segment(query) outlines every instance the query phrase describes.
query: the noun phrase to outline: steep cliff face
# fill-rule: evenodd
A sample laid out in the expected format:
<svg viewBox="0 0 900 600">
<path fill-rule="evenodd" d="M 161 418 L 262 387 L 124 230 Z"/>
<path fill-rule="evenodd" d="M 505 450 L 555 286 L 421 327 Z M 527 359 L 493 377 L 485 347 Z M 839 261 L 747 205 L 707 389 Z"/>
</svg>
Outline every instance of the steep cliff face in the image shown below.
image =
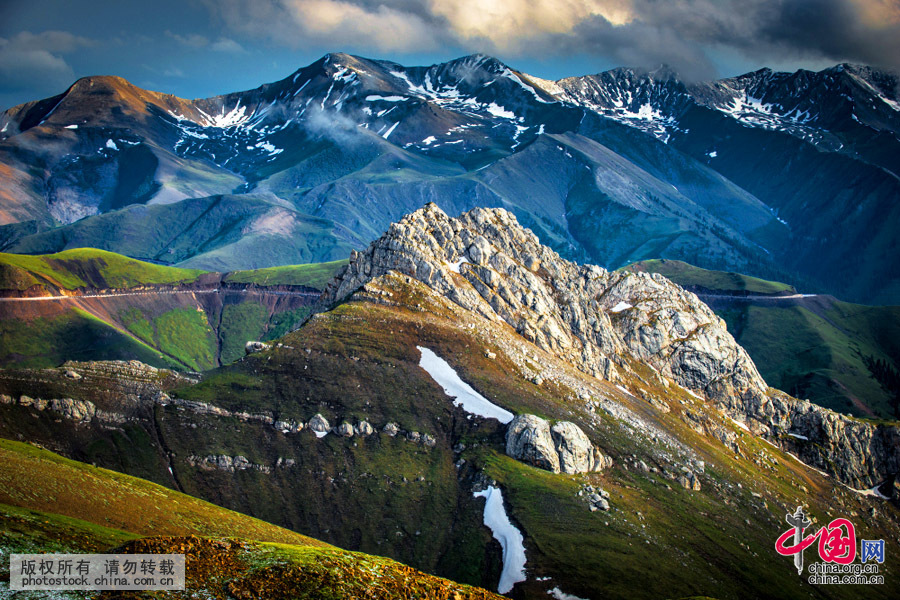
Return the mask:
<svg viewBox="0 0 900 600">
<path fill-rule="evenodd" d="M 900 434 L 895 426 L 878 426 L 854 420 L 768 388 L 751 359 L 727 331 L 725 323 L 694 295 L 658 274 L 610 272 L 598 266 L 574 264 L 540 243 L 533 233 L 519 225 L 514 215 L 502 209 L 475 209 L 454 219 L 431 203 L 394 224 L 363 253 L 353 253 L 349 264 L 329 286 L 323 297 L 326 303 L 337 303 L 373 279 L 393 271 L 414 277 L 453 302 L 490 320 L 507 323 L 533 344 L 571 363 L 584 372 L 617 383 L 633 376 L 637 364 L 649 365 L 665 386 L 674 383 L 705 397 L 725 413 L 771 441 L 798 453 L 805 462 L 828 471 L 853 488 L 870 487 L 900 471 Z M 721 438 L 721 425 L 706 424 L 707 433 Z"/>
</svg>

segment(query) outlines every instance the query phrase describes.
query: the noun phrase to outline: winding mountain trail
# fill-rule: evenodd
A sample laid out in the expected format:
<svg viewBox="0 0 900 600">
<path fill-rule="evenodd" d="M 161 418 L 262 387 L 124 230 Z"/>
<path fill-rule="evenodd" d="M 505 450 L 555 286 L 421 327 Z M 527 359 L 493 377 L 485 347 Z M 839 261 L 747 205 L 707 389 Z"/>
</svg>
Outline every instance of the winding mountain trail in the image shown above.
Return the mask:
<svg viewBox="0 0 900 600">
<path fill-rule="evenodd" d="M 792 300 L 817 297 L 819 294 L 796 294 L 783 296 L 771 295 L 751 295 L 721 294 L 703 294 L 697 293 L 696 295 L 702 299 L 706 298 L 738 300 L 766 300 L 773 301 Z"/>
<path fill-rule="evenodd" d="M 217 288 L 202 290 L 152 290 L 137 292 L 100 293 L 77 295 L 65 295 L 34 297 L 0 297 L 0 302 L 7 301 L 41 301 L 64 300 L 78 300 L 90 298 L 106 298 L 136 296 L 144 296 L 182 294 L 208 294 L 219 293 L 223 294 L 232 293 L 267 295 L 296 296 L 316 298 L 321 294 L 318 292 L 284 291 L 257 289 L 224 289 Z"/>
</svg>

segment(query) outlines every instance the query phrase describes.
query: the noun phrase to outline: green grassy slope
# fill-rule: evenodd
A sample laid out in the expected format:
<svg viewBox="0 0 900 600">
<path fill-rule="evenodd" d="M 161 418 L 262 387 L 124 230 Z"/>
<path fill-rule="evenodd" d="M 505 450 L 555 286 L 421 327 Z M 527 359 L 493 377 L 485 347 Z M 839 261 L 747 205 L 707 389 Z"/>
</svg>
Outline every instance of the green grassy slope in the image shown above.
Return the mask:
<svg viewBox="0 0 900 600">
<path fill-rule="evenodd" d="M 488 599 L 497 595 L 430 576 L 384 558 L 343 551 L 319 541 L 133 477 L 72 461 L 27 444 L 0 439 L 0 556 L 16 553 L 71 552 L 185 553 L 186 557 L 187 591 L 166 597 L 264 597 L 274 599 L 360 597 L 376 593 L 378 598 L 395 599 L 412 597 Z M 9 563 L 0 564 L 0 594 L 8 586 Z M 151 593 L 138 593 L 128 597 L 159 597 Z"/>
<path fill-rule="evenodd" d="M 0 438 L 0 504 L 57 514 L 140 535 L 188 535 L 244 537 L 261 541 L 323 546 L 322 542 L 211 504 L 141 479 L 67 459 L 51 452 L 23 443 Z"/>
<path fill-rule="evenodd" d="M 344 260 L 332 261 L 332 262 L 282 266 L 243 271 L 236 271 L 229 273 L 223 281 L 234 283 L 250 283 L 262 286 L 272 286 L 285 285 L 306 286 L 321 290 L 348 261 Z"/>
<path fill-rule="evenodd" d="M 163 353 L 139 339 L 130 336 L 106 322 L 83 310 L 75 308 L 61 312 L 56 315 L 25 320 L 13 317 L 0 319 L 0 367 L 16 366 L 33 368 L 56 366 L 68 360 L 80 360 L 135 359 L 157 367 L 182 368 L 188 366 Z"/>
<path fill-rule="evenodd" d="M 79 288 L 121 289 L 151 284 L 174 284 L 194 281 L 203 271 L 196 269 L 185 269 L 157 265 L 137 260 L 118 254 L 93 248 L 80 248 L 47 255 L 28 255 L 0 253 L 0 289 L 22 290 L 37 284 L 48 284 L 61 289 L 72 290 Z"/>
<path fill-rule="evenodd" d="M 769 281 L 737 273 L 709 270 L 694 266 L 682 261 L 662 259 L 641 261 L 623 268 L 634 272 L 643 271 L 654 273 L 659 273 L 684 287 L 701 288 L 714 292 L 718 291 L 732 293 L 744 292 L 750 294 L 766 295 L 771 294 L 796 293 L 792 286 L 778 282 Z"/>
<path fill-rule="evenodd" d="M 19 239 L 8 250 L 12 252 L 34 254 L 57 252 L 74 247 L 90 247 L 106 249 L 142 259 L 219 272 L 264 267 L 273 265 L 328 261 L 346 257 L 351 247 L 334 236 L 335 223 L 328 220 L 310 216 L 271 202 L 265 198 L 248 194 L 238 196 L 226 195 L 187 199 L 173 204 L 133 205 Z"/>
<path fill-rule="evenodd" d="M 900 366 L 900 307 L 867 306 L 842 302 L 826 295 L 795 300 L 744 301 L 738 296 L 746 294 L 759 295 L 793 293 L 791 286 L 737 274 L 704 270 L 679 261 L 656 260 L 637 263 L 625 268 L 660 273 L 685 287 L 704 288 L 697 291 L 716 313 L 725 320 L 732 335 L 748 352 L 769 385 L 835 410 L 863 417 L 898 418 L 894 403 L 899 391 L 884 384 L 871 366 L 871 361 L 882 361 L 896 371 Z M 703 297 L 704 289 L 716 296 L 736 294 L 736 298 Z"/>
</svg>

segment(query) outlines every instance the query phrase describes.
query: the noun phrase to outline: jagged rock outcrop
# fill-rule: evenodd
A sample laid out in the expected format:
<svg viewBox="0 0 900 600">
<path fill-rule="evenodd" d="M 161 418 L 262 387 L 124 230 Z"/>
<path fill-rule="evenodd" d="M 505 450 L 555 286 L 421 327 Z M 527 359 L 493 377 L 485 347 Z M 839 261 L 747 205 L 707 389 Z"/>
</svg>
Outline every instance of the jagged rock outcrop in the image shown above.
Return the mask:
<svg viewBox="0 0 900 600">
<path fill-rule="evenodd" d="M 204 457 L 192 455 L 185 459 L 188 465 L 206 470 L 220 470 L 232 472 L 253 469 L 268 474 L 272 473 L 272 468 L 268 466 L 254 463 L 242 455 L 233 456 L 223 455 L 209 455 Z M 279 458 L 278 467 L 286 466 L 283 459 Z"/>
<path fill-rule="evenodd" d="M 17 400 L 7 395 L 0 395 L 0 404 L 18 405 L 24 407 L 30 407 L 40 411 L 52 410 L 64 418 L 78 422 L 86 423 L 96 418 L 99 422 L 112 423 L 124 423 L 126 419 L 125 415 L 98 409 L 92 402 L 85 400 L 79 400 L 68 398 L 52 399 L 33 398 L 23 394 Z"/>
<path fill-rule="evenodd" d="M 373 435 L 376 431 L 374 427 L 367 421 L 363 420 L 363 421 L 358 422 L 354 429 L 354 434 L 361 436 L 366 436 Z"/>
<path fill-rule="evenodd" d="M 527 414 L 515 417 L 507 427 L 506 440 L 506 453 L 513 458 L 540 468 L 556 473 L 560 472 L 559 458 L 550 435 L 550 426 L 549 422 L 536 416 Z"/>
<path fill-rule="evenodd" d="M 649 365 L 663 378 L 703 395 L 720 410 L 747 423 L 754 432 L 797 451 L 804 460 L 830 472 L 852 487 L 869 487 L 900 471 L 900 434 L 895 426 L 878 426 L 850 419 L 769 389 L 746 352 L 733 339 L 722 320 L 694 295 L 658 274 L 609 272 L 601 267 L 571 263 L 540 243 L 532 232 L 520 226 L 512 214 L 502 209 L 475 209 L 453 219 L 431 203 L 394 224 L 363 253 L 353 252 L 349 263 L 323 293 L 324 306 L 344 300 L 373 279 L 393 271 L 413 277 L 460 306 L 493 321 L 505 321 L 526 339 L 587 373 L 614 382 L 626 377 L 635 361 Z M 813 442 L 801 448 L 786 433 L 796 431 Z"/>
<path fill-rule="evenodd" d="M 508 455 L 521 461 L 552 472 L 573 474 L 600 470 L 610 464 L 609 460 L 592 444 L 580 427 L 570 422 L 558 422 L 551 427 L 548 421 L 534 415 L 524 414 L 514 418 L 507 427 L 506 438 L 506 451 Z"/>
</svg>

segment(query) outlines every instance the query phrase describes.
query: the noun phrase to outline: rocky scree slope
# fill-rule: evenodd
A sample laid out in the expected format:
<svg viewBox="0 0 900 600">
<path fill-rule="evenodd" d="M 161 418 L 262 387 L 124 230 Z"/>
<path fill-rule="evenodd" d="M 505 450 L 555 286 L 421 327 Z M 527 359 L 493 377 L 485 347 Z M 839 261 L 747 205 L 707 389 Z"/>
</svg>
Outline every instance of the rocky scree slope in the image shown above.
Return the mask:
<svg viewBox="0 0 900 600">
<path fill-rule="evenodd" d="M 640 273 L 611 273 L 598 266 L 574 264 L 540 243 L 534 234 L 520 226 L 514 216 L 503 209 L 475 209 L 454 220 L 431 203 L 395 224 L 363 253 L 352 253 L 350 262 L 322 294 L 325 303 L 339 302 L 373 279 L 393 271 L 412 276 L 464 308 L 498 322 L 506 322 L 529 341 L 571 363 L 586 373 L 615 382 L 637 362 L 649 365 L 665 385 L 676 384 L 704 397 L 755 433 L 798 454 L 807 463 L 830 473 L 855 488 L 869 488 L 900 472 L 900 432 L 896 426 L 878 425 L 851 419 L 767 387 L 751 359 L 726 330 L 725 323 L 693 294 L 659 275 Z"/>
</svg>

